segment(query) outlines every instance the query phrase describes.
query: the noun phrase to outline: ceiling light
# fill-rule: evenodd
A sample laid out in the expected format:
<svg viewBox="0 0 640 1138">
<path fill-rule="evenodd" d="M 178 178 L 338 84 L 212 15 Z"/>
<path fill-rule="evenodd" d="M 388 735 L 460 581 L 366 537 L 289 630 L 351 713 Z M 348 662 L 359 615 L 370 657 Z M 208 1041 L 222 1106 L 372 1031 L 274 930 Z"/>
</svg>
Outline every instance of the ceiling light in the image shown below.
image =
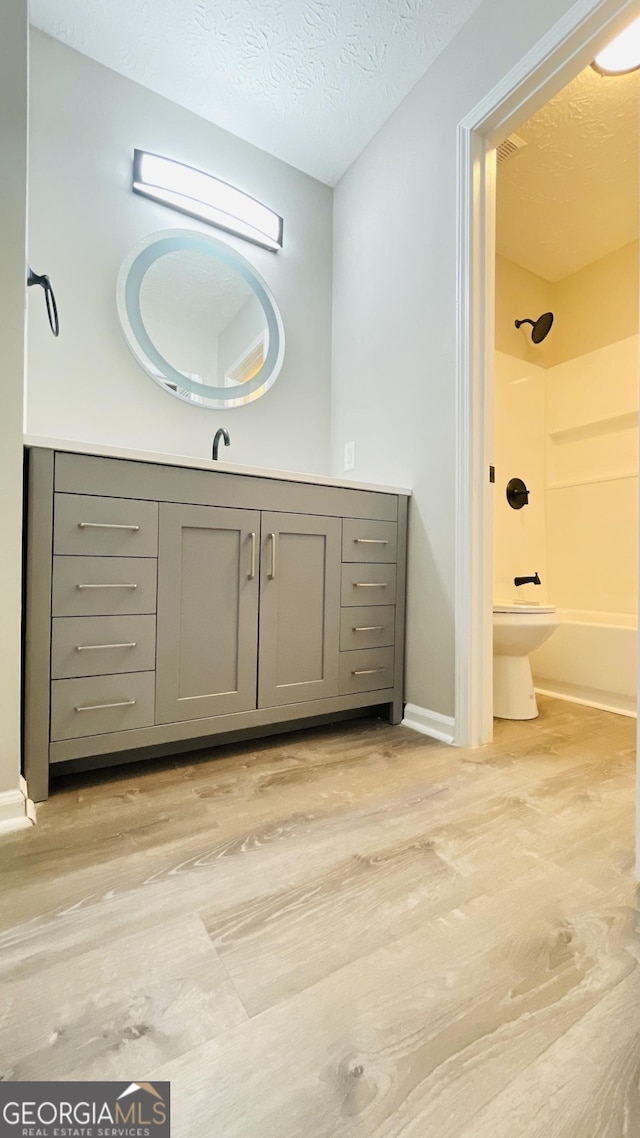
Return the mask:
<svg viewBox="0 0 640 1138">
<path fill-rule="evenodd" d="M 134 154 L 133 177 L 133 191 L 264 247 L 275 251 L 283 246 L 283 219 L 273 211 L 244 192 L 206 173 L 176 161 L 135 149 Z"/>
<path fill-rule="evenodd" d="M 602 75 L 616 75 L 625 74 L 640 69 L 640 19 L 636 19 L 597 55 L 591 66 Z"/>
</svg>

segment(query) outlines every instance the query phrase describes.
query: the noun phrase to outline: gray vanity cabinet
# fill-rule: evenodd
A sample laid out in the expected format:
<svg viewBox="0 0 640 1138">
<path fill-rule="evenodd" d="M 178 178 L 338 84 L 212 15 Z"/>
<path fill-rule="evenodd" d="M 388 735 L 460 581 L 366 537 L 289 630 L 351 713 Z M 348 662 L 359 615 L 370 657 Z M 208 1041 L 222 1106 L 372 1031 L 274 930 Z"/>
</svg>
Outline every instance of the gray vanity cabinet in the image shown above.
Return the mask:
<svg viewBox="0 0 640 1138">
<path fill-rule="evenodd" d="M 32 798 L 46 799 L 51 770 L 69 770 L 68 764 L 96 765 L 204 746 L 243 732 L 276 730 L 278 726 L 327 721 L 369 707 L 384 707 L 393 723 L 402 719 L 407 496 L 399 493 L 192 467 L 32 446 L 28 451 L 27 476 L 24 725 L 25 773 Z"/>
<path fill-rule="evenodd" d="M 258 707 L 265 708 L 332 697 L 338 694 L 339 678 L 340 576 L 341 566 L 341 519 L 329 517 L 265 512 L 262 517 Z"/>
<path fill-rule="evenodd" d="M 258 602 L 258 549 L 261 515 L 255 511 L 193 505 L 161 503 L 159 517 L 156 694 L 156 723 L 169 723 L 255 709 L 256 705 Z"/>
</svg>

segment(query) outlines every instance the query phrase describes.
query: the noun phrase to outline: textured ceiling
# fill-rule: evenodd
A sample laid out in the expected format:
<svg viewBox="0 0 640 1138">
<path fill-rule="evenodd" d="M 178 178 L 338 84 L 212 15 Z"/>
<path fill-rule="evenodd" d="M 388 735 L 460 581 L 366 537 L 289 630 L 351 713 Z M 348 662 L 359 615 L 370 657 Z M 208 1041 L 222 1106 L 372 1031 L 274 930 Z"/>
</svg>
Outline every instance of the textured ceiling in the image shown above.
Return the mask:
<svg viewBox="0 0 640 1138">
<path fill-rule="evenodd" d="M 516 132 L 528 145 L 498 167 L 497 190 L 497 252 L 549 281 L 557 281 L 639 237 L 638 145 L 640 96 L 640 72 L 618 77 L 601 77 L 590 66 Z"/>
<path fill-rule="evenodd" d="M 140 292 L 140 306 L 143 323 L 157 349 L 173 366 L 186 373 L 200 375 L 208 382 L 218 386 L 218 339 L 253 295 L 252 287 L 237 271 L 209 253 L 192 250 L 179 250 L 158 258 L 144 276 Z M 267 328 L 261 309 L 256 330 Z"/>
<path fill-rule="evenodd" d="M 160 335 L 163 327 L 170 327 L 176 323 L 186 329 L 185 340 L 192 336 L 199 341 L 203 338 L 202 328 L 215 340 L 227 327 L 253 293 L 250 285 L 234 268 L 230 268 L 220 259 L 196 250 L 178 250 L 158 258 L 150 267 L 143 278 L 140 293 L 141 314 L 149 333 L 153 322 L 153 335 Z"/>
<path fill-rule="evenodd" d="M 334 184 L 482 0 L 30 0 L 31 21 L 37 28 L 131 79 L 168 98 L 327 183 Z"/>
</svg>

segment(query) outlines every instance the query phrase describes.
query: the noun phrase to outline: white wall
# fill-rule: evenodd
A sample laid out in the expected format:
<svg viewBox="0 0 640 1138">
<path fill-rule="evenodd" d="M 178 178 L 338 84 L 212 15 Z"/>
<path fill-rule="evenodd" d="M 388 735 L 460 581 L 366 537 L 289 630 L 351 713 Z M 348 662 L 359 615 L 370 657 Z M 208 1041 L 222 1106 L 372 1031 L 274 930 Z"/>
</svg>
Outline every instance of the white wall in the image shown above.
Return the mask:
<svg viewBox="0 0 640 1138">
<path fill-rule="evenodd" d="M 545 473 L 545 369 L 497 351 L 495 361 L 495 426 L 494 445 L 495 483 L 494 506 L 494 601 L 526 601 L 544 603 L 549 598 L 547 563 Z M 509 506 L 506 495 L 506 485 L 512 477 L 522 478 L 530 492 L 529 503 L 518 511 Z M 539 573 L 542 585 L 514 586 L 514 576 L 530 576 Z"/>
<path fill-rule="evenodd" d="M 515 327 L 515 320 L 527 316 L 535 318 L 553 307 L 553 284 L 498 254 L 495 259 L 495 346 L 498 351 L 539 367 L 545 368 L 552 365 L 555 348 L 562 333 L 562 323 L 554 323 L 553 332 L 544 341 L 536 345 L 531 341 L 531 325 L 522 325 L 519 329 Z M 497 180 L 499 187 L 501 170 L 498 166 Z"/>
<path fill-rule="evenodd" d="M 22 498 L 22 437 L 26 272 L 25 257 L 27 152 L 27 6 L 18 0 L 12 0 L 0 7 L 0 137 L 2 145 L 2 175 L 0 179 L 0 243 L 2 250 L 0 273 L 0 329 L 2 348 L 2 393 L 0 423 L 0 516 L 2 523 L 2 553 L 0 565 L 0 829 L 12 815 L 24 814 L 24 803 L 18 791 L 20 767 L 20 713 Z"/>
<path fill-rule="evenodd" d="M 252 294 L 233 319 L 221 332 L 219 338 L 219 373 L 221 377 L 238 365 L 238 361 L 244 358 L 248 350 L 260 336 L 265 334 L 266 326 L 263 310 L 256 296 Z M 265 343 L 265 354 L 268 349 L 268 343 Z"/>
<path fill-rule="evenodd" d="M 406 699 L 417 705 L 448 716 L 454 713 L 454 599 L 456 399 L 455 350 L 456 343 L 457 125 L 567 10 L 566 0 L 485 0 L 380 131 L 336 187 L 334 213 L 334 322 L 332 467 L 341 472 L 345 441 L 356 440 L 357 465 L 353 477 L 411 485 L 415 489 L 410 516 Z"/>
<path fill-rule="evenodd" d="M 640 244 L 634 241 L 587 265 L 575 273 L 556 281 L 547 281 L 501 256 L 496 256 L 495 293 L 495 344 L 498 351 L 544 368 L 550 368 L 629 338 L 638 331 Z M 536 315 L 550 309 L 555 315 L 552 331 L 542 343 L 534 345 L 531 340 L 531 326 L 525 325 L 516 330 L 514 322 L 518 314 Z"/>
<path fill-rule="evenodd" d="M 40 33 L 32 31 L 29 254 L 34 270 L 51 274 L 59 304 L 61 332 L 58 342 L 50 336 L 41 306 L 32 306 L 29 319 L 27 429 L 31 433 L 207 457 L 217 426 L 227 426 L 231 436 L 230 460 L 252 464 L 326 473 L 328 465 L 330 410 L 331 272 L 332 191 L 328 187 L 219 128 Z M 205 169 L 264 201 L 284 216 L 284 249 L 275 254 L 232 237 L 224 238 L 250 260 L 270 286 L 281 308 L 286 338 L 285 361 L 279 379 L 265 396 L 246 406 L 226 411 L 201 410 L 180 402 L 156 386 L 136 364 L 121 335 L 116 312 L 115 291 L 118 269 L 129 248 L 148 232 L 172 227 L 209 228 L 130 192 L 133 147 L 157 152 Z"/>
<path fill-rule="evenodd" d="M 552 284 L 552 305 L 557 317 L 553 332 L 549 337 L 551 354 L 548 367 L 571 360 L 633 336 L 638 332 L 640 247 L 638 241 L 634 241 L 576 272 Z"/>
</svg>

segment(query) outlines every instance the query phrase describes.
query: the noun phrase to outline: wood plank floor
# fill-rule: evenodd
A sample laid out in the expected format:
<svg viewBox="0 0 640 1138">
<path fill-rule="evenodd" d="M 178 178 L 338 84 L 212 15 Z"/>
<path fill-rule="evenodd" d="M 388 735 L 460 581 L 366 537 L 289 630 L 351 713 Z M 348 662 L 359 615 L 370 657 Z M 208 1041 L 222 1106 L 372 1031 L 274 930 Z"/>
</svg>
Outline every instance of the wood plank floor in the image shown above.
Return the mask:
<svg viewBox="0 0 640 1138">
<path fill-rule="evenodd" d="M 635 720 L 543 698 L 537 722 L 497 723 L 494 743 L 476 751 L 448 748 L 410 731 L 371 720 L 60 780 L 35 829 L 7 836 L 0 845 L 0 1079 L 171 1079 L 175 1138 L 636 1138 L 640 1135 L 640 941 L 633 855 Z"/>
</svg>

